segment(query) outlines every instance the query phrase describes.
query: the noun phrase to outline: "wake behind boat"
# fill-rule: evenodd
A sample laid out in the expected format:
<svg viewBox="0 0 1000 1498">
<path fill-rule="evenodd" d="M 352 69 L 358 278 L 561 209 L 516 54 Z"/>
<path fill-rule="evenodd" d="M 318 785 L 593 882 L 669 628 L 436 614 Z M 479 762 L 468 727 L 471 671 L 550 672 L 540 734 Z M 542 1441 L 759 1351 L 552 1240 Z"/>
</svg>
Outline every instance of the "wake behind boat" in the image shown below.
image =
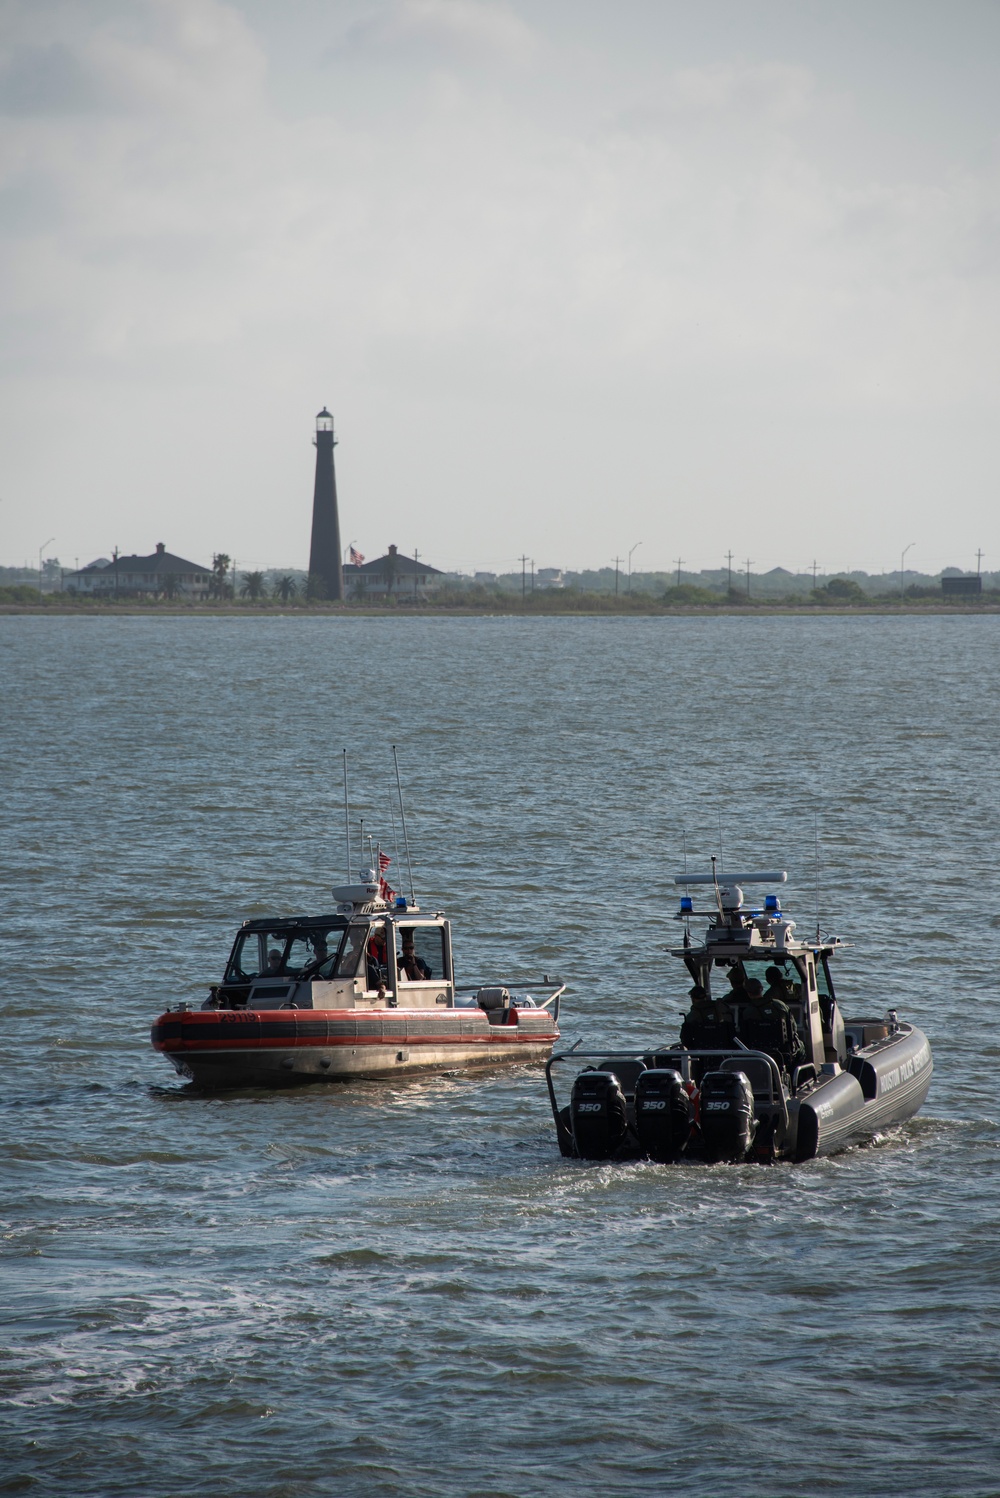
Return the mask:
<svg viewBox="0 0 1000 1498">
<path fill-rule="evenodd" d="M 670 954 L 682 961 L 692 982 L 690 1010 L 678 1040 L 617 1052 L 564 1052 L 552 1056 L 545 1070 L 561 1154 L 584 1159 L 648 1158 L 660 1162 L 805 1159 L 832 1154 L 915 1116 L 927 1096 L 933 1071 L 930 1046 L 923 1032 L 890 1009 L 879 1016 L 842 1017 L 829 962 L 843 943 L 835 937 L 798 940 L 774 893 L 767 894 L 761 908 L 744 908 L 743 885 L 785 883 L 784 870 L 730 876 L 720 885 L 713 860 L 712 874 L 676 877 L 679 887 L 712 886 L 714 905 L 696 913 L 692 895 L 682 895 L 678 917 L 685 925 L 683 945 Z M 577 1076 L 565 1106 L 558 1099 L 555 1078 L 583 1060 L 595 1061 Z M 703 942 L 691 941 L 691 921 L 699 914 L 709 918 Z"/>
</svg>

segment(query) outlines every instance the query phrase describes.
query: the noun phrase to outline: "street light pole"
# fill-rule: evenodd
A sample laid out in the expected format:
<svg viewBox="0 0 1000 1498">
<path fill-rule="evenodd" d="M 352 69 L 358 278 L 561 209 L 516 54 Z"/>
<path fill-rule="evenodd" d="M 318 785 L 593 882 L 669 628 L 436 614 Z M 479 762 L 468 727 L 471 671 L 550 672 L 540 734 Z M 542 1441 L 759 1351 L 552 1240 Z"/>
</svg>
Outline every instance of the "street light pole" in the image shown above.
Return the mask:
<svg viewBox="0 0 1000 1498">
<path fill-rule="evenodd" d="M 632 557 L 634 550 L 642 544 L 641 541 L 636 543 L 630 550 L 628 554 L 628 593 L 631 594 L 631 583 Z"/>
<path fill-rule="evenodd" d="M 53 542 L 55 538 L 51 537 L 39 547 L 38 580 L 39 601 L 42 602 L 42 555 L 46 547 Z"/>
<path fill-rule="evenodd" d="M 905 557 L 908 551 L 916 543 L 909 543 L 903 550 L 901 554 L 900 583 L 900 587 L 901 599 L 904 595 L 904 579 Z"/>
</svg>

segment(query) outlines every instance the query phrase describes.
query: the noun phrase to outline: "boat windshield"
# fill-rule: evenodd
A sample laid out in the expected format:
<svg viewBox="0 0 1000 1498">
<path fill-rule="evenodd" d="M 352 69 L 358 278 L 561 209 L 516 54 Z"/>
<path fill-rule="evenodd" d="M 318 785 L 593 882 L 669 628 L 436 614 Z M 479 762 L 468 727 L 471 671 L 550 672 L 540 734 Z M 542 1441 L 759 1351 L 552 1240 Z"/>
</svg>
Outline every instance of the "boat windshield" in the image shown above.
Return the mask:
<svg viewBox="0 0 1000 1498">
<path fill-rule="evenodd" d="M 758 958 L 750 957 L 724 964 L 726 971 L 713 980 L 713 996 L 725 1000 L 730 998 L 741 1003 L 744 997 L 742 991 L 746 982 L 752 979 L 759 981 L 764 991 L 788 1003 L 798 1002 L 804 997 L 803 974 L 790 956 L 771 952 Z"/>
<path fill-rule="evenodd" d="M 246 931 L 238 937 L 226 974 L 226 982 L 243 982 L 259 977 L 288 977 L 340 975 L 342 963 L 353 949 L 349 941 L 352 934 L 343 923 L 318 922 L 314 925 Z M 355 954 L 354 966 L 348 969 L 352 973 L 358 960 Z"/>
</svg>

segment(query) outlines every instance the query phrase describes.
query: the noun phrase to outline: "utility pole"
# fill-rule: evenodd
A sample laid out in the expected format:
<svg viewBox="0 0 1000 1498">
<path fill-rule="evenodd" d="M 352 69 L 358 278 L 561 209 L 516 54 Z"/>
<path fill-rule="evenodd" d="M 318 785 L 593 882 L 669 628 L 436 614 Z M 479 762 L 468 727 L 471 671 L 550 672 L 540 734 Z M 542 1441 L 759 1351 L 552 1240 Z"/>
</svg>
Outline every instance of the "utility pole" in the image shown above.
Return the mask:
<svg viewBox="0 0 1000 1498">
<path fill-rule="evenodd" d="M 236 584 L 237 582 L 237 567 L 236 560 L 234 555 L 232 563 L 232 596 L 235 601 L 237 594 Z"/>
<path fill-rule="evenodd" d="M 526 566 L 528 559 L 525 553 L 520 559 L 522 563 L 522 601 L 524 601 L 526 597 Z"/>
<path fill-rule="evenodd" d="M 534 594 L 535 586 L 535 562 L 532 558 L 530 562 L 531 570 L 531 590 Z"/>
<path fill-rule="evenodd" d="M 613 559 L 615 564 L 615 596 L 618 597 L 619 587 L 619 567 L 620 563 L 623 559 L 617 556 Z"/>
<path fill-rule="evenodd" d="M 751 559 L 746 559 L 746 594 L 748 600 L 750 597 L 750 573 Z"/>
<path fill-rule="evenodd" d="M 981 562 L 984 555 L 983 551 L 978 548 L 976 553 L 977 559 L 977 576 L 981 576 Z"/>
<path fill-rule="evenodd" d="M 416 601 L 418 591 L 418 581 L 417 574 L 415 571 L 414 578 L 414 597 Z M 415 565 L 419 563 L 419 551 L 415 547 L 414 556 Z"/>
<path fill-rule="evenodd" d="M 628 593 L 631 594 L 632 553 L 643 543 L 637 542 L 630 550 L 628 556 Z"/>
<path fill-rule="evenodd" d="M 681 568 L 683 564 L 683 559 L 679 557 L 675 560 L 677 567 L 677 586 L 681 586 Z"/>
<path fill-rule="evenodd" d="M 119 550 L 117 544 L 113 551 L 114 573 L 114 580 L 115 600 L 118 601 L 119 583 L 118 566 Z"/>
<path fill-rule="evenodd" d="M 813 581 L 813 591 L 816 591 L 817 585 L 816 578 L 817 576 L 818 564 L 815 558 L 812 565 Z"/>
<path fill-rule="evenodd" d="M 726 553 L 728 572 L 728 593 L 732 593 L 732 564 L 733 554 L 731 550 Z"/>
<path fill-rule="evenodd" d="M 901 600 L 904 595 L 905 557 L 908 551 L 916 543 L 909 543 L 903 550 L 901 554 L 900 583 L 900 588 Z"/>
</svg>

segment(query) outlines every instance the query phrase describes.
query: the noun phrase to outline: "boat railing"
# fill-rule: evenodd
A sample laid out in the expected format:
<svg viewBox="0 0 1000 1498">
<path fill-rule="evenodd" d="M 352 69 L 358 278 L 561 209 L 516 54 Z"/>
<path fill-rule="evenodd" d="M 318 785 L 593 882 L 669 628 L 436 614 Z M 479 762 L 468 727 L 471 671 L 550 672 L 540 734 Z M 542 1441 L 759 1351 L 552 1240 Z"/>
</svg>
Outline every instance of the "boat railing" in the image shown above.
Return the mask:
<svg viewBox="0 0 1000 1498">
<path fill-rule="evenodd" d="M 544 1000 L 534 999 L 537 1008 L 548 1009 L 551 1005 L 553 1018 L 558 1023 L 560 1009 L 560 1000 L 567 987 L 566 982 L 544 975 L 542 980 L 509 980 L 504 982 L 502 986 L 510 991 L 512 999 L 531 990 L 552 988 L 555 984 L 554 990 Z M 456 998 L 460 995 L 475 995 L 484 989 L 497 988 L 497 984 L 495 979 L 492 983 L 485 982 L 475 983 L 464 982 L 453 986 Z"/>
<path fill-rule="evenodd" d="M 721 1061 L 753 1060 L 763 1063 L 769 1071 L 771 1082 L 772 1108 L 776 1108 L 784 1125 L 788 1125 L 787 1098 L 780 1071 L 774 1058 L 765 1052 L 744 1047 L 719 1049 L 686 1048 L 676 1044 L 624 1049 L 581 1050 L 579 1040 L 567 1049 L 553 1053 L 545 1064 L 546 1083 L 557 1132 L 561 1137 L 566 1128 L 561 1118 L 553 1077 L 553 1068 L 565 1063 L 576 1063 L 599 1060 L 601 1069 L 614 1070 L 615 1063 L 624 1062 L 640 1070 L 650 1070 L 650 1058 L 669 1066 L 667 1058 L 674 1057 L 703 1061 L 717 1058 Z"/>
</svg>

